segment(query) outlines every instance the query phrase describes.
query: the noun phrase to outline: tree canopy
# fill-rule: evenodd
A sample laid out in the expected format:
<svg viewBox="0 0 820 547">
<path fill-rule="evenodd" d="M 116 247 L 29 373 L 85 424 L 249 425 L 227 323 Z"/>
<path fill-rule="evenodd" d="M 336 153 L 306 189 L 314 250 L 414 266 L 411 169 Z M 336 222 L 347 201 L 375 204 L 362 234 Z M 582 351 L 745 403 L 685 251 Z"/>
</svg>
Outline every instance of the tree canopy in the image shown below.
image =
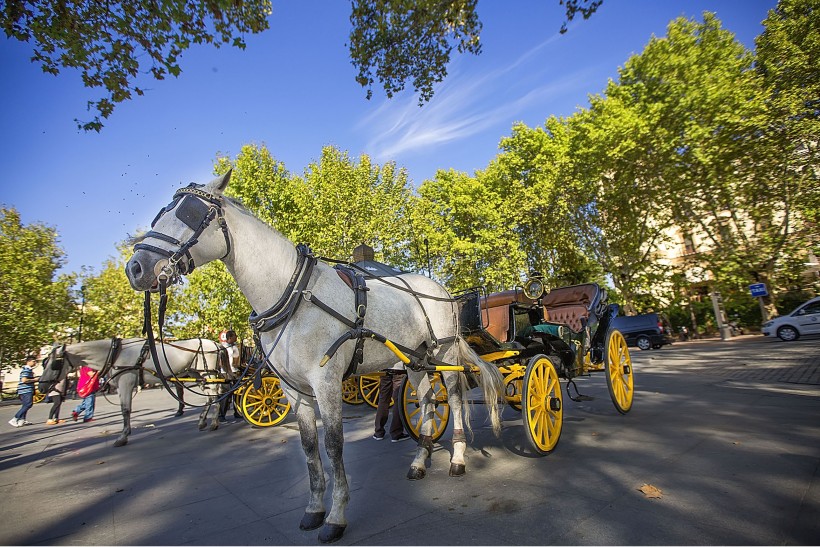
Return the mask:
<svg viewBox="0 0 820 547">
<path fill-rule="evenodd" d="M 5 0 L 0 13 L 0 22 L 7 37 L 33 44 L 32 62 L 38 63 L 44 72 L 56 75 L 68 68 L 79 71 L 84 85 L 102 96 L 88 100 L 87 107 L 93 118 L 87 121 L 74 120 L 80 129 L 99 132 L 118 104 L 144 94 L 147 79 L 164 80 L 168 75 L 178 77 L 182 71 L 180 55 L 193 44 L 210 44 L 218 48 L 225 44 L 245 49 L 245 34 L 267 31 L 272 10 L 271 0 L 192 0 L 184 2 L 145 0 L 96 2 L 66 2 L 59 0 Z M 358 71 L 355 80 L 367 89 L 367 99 L 371 97 L 374 77 L 382 84 L 388 97 L 403 89 L 409 81 L 420 95 L 419 104 L 429 101 L 434 92 L 433 85 L 445 77 L 453 46 L 461 53 L 480 54 L 479 38 L 482 27 L 476 9 L 477 0 L 420 0 L 413 2 L 398 0 L 353 0 L 350 21 L 352 25 L 349 46 L 351 62 Z M 604 0 L 558 0 L 565 8 L 568 23 L 580 12 L 586 20 Z"/>
</svg>

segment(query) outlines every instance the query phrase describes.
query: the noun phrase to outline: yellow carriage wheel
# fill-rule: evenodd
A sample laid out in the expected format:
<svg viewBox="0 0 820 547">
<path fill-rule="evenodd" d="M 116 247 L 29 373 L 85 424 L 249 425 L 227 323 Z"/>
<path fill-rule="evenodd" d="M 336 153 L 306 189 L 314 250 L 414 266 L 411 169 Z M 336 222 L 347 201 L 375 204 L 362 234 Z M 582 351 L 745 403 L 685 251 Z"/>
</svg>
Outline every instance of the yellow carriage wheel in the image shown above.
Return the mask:
<svg viewBox="0 0 820 547">
<path fill-rule="evenodd" d="M 523 383 L 522 417 L 527 438 L 533 449 L 542 456 L 551 452 L 557 445 L 561 435 L 563 419 L 563 406 L 561 386 L 556 367 L 560 362 L 556 356 L 535 355 L 528 363 Z"/>
<path fill-rule="evenodd" d="M 605 362 L 607 383 L 611 398 L 617 410 L 622 414 L 628 413 L 632 406 L 634 393 L 634 383 L 632 363 L 626 342 L 620 331 L 613 329 L 608 336 L 605 346 Z"/>
<path fill-rule="evenodd" d="M 505 392 L 505 401 L 510 407 L 519 412 L 522 410 L 522 398 L 523 380 L 525 367 L 521 365 L 513 365 L 509 367 L 503 367 L 499 370 L 503 373 Z"/>
<path fill-rule="evenodd" d="M 359 389 L 366 404 L 373 408 L 377 408 L 378 406 L 380 380 L 383 373 L 373 373 L 359 376 Z M 394 402 L 391 400 L 391 408 Z"/>
<path fill-rule="evenodd" d="M 422 411 L 418 393 L 406 376 L 402 385 L 402 405 L 400 409 L 400 416 L 407 432 L 414 440 L 418 441 L 421 427 Z M 445 432 L 449 421 L 450 409 L 447 399 L 447 391 L 439 373 L 428 375 L 433 393 L 433 414 L 432 441 L 436 442 Z"/>
<path fill-rule="evenodd" d="M 290 409 L 290 405 L 281 388 L 280 379 L 274 375 L 266 375 L 261 378 L 262 382 L 258 391 L 251 383 L 243 393 L 241 406 L 245 419 L 253 425 L 264 427 L 274 426 L 280 423 L 287 415 Z"/>
<path fill-rule="evenodd" d="M 44 394 L 35 389 L 35 391 L 32 399 L 34 404 L 40 403 L 41 402 L 46 398 L 46 394 Z"/>
<path fill-rule="evenodd" d="M 343 397 L 343 402 L 353 405 L 362 405 L 365 401 L 361 394 L 357 377 L 352 376 L 344 380 L 342 387 Z"/>
</svg>

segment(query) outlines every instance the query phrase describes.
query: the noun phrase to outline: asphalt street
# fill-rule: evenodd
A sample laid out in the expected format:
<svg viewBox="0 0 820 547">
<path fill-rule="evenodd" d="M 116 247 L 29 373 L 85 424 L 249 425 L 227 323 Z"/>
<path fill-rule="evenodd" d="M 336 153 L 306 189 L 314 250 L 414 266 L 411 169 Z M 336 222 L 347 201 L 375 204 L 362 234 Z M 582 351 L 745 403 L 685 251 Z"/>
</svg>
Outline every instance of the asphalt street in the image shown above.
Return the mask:
<svg viewBox="0 0 820 547">
<path fill-rule="evenodd" d="M 404 478 L 414 453 L 414 442 L 393 443 L 372 440 L 374 410 L 366 406 L 345 406 L 345 460 L 351 488 L 347 530 L 338 545 L 820 545 L 820 337 L 786 343 L 757 335 L 728 340 L 693 341 L 644 352 L 632 348 L 636 394 L 632 412 L 618 415 L 610 400 L 602 372 L 577 380 L 579 390 L 595 399 L 578 403 L 565 400 L 563 435 L 553 454 L 537 458 L 527 444 L 519 412 L 506 407 L 502 437 L 494 437 L 478 404 L 473 415 L 474 436 L 467 449 L 467 475 L 449 478 L 450 429 L 436 446 L 425 480 L 409 481 Z M 95 422 L 84 424 L 69 420 L 75 400 L 63 403 L 64 425 L 45 426 L 49 404 L 37 404 L 29 413 L 30 426 L 15 429 L 8 424 L 18 405 L 0 405 L 0 545 L 316 545 L 317 531 L 303 532 L 297 527 L 308 497 L 307 470 L 293 417 L 274 428 L 253 428 L 243 422 L 228 423 L 216 431 L 198 431 L 196 410 L 173 418 L 176 404 L 168 394 L 156 389 L 140 391 L 135 400 L 130 443 L 121 449 L 111 446 L 122 426 L 118 403 L 99 398 Z"/>
</svg>

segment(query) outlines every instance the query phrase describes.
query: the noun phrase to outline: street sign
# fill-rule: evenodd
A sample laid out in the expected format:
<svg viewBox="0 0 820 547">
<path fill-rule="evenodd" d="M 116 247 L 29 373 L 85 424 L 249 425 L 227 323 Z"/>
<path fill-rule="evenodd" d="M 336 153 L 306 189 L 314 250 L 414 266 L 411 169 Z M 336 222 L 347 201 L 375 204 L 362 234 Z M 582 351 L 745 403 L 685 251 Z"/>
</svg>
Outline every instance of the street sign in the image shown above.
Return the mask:
<svg viewBox="0 0 820 547">
<path fill-rule="evenodd" d="M 752 297 L 764 297 L 768 296 L 768 292 L 765 283 L 757 283 L 749 286 L 750 291 Z"/>
</svg>

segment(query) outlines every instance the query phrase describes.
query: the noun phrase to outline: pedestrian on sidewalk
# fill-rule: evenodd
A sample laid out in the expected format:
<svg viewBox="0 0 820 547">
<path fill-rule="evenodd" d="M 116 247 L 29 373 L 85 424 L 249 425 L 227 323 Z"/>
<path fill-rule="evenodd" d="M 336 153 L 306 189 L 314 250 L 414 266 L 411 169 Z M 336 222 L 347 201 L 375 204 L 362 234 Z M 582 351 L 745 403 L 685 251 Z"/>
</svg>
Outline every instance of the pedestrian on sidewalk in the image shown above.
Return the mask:
<svg viewBox="0 0 820 547">
<path fill-rule="evenodd" d="M 55 425 L 66 421 L 59 418 L 60 410 L 62 403 L 66 396 L 68 384 L 68 379 L 66 377 L 54 384 L 54 385 L 48 394 L 49 399 L 51 400 L 52 404 L 46 424 L 49 425 Z"/>
<path fill-rule="evenodd" d="M 15 415 L 8 423 L 15 427 L 21 427 L 25 425 L 31 425 L 31 422 L 26 420 L 28 410 L 32 407 L 35 390 L 35 383 L 38 379 L 34 377 L 33 367 L 36 366 L 36 359 L 34 355 L 28 355 L 25 359 L 25 363 L 21 370 L 19 381 L 17 387 L 17 393 L 21 401 L 21 406 Z"/>
<path fill-rule="evenodd" d="M 375 427 L 373 439 L 378 440 L 383 440 L 386 433 L 385 428 L 390 410 L 390 404 L 391 398 L 394 402 L 390 426 L 391 442 L 396 443 L 409 438 L 408 434 L 404 431 L 404 427 L 399 414 L 400 393 L 404 376 L 402 372 L 406 369 L 400 361 L 390 369 L 384 370 L 379 382 L 379 396 L 375 419 Z"/>
<path fill-rule="evenodd" d="M 83 365 L 80 369 L 77 387 L 77 394 L 83 398 L 82 402 L 76 407 L 72 413 L 72 417 L 74 421 L 78 421 L 80 412 L 85 412 L 83 420 L 84 423 L 93 421 L 93 417 L 95 408 L 95 401 L 96 393 L 99 388 L 99 372 L 92 369 Z"/>
</svg>

